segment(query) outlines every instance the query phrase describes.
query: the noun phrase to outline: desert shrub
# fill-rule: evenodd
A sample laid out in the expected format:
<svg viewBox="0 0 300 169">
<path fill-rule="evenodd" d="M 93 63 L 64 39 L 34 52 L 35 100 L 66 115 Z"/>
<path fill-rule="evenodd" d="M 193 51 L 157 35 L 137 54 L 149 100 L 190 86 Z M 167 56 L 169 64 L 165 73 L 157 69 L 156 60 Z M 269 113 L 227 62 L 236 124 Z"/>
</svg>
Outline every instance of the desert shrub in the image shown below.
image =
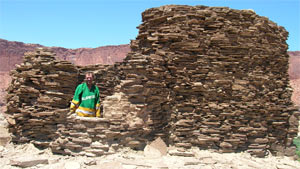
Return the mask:
<svg viewBox="0 0 300 169">
<path fill-rule="evenodd" d="M 296 146 L 297 148 L 296 149 L 296 153 L 300 159 L 300 137 L 295 137 L 297 138 L 294 138 L 293 142 Z M 300 160 L 299 159 L 299 161 L 300 161 Z"/>
</svg>

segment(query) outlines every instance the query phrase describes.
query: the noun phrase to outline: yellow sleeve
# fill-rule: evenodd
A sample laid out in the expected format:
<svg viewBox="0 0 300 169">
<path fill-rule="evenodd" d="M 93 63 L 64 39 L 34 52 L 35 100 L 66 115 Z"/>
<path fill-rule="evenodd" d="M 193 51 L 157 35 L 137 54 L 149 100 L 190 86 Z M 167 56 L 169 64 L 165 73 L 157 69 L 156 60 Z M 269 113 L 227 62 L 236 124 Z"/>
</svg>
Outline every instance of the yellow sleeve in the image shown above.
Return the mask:
<svg viewBox="0 0 300 169">
<path fill-rule="evenodd" d="M 97 86 L 98 91 L 97 89 L 96 98 L 96 117 L 100 117 L 101 116 L 100 107 L 100 96 L 98 87 Z"/>
<path fill-rule="evenodd" d="M 98 102 L 96 105 L 96 117 L 100 117 L 101 116 L 100 109 L 100 104 Z"/>
<path fill-rule="evenodd" d="M 70 110 L 73 114 L 79 106 L 80 102 L 80 99 L 82 91 L 82 85 L 78 85 L 75 91 L 75 93 L 73 99 L 71 102 L 70 109 Z"/>
</svg>

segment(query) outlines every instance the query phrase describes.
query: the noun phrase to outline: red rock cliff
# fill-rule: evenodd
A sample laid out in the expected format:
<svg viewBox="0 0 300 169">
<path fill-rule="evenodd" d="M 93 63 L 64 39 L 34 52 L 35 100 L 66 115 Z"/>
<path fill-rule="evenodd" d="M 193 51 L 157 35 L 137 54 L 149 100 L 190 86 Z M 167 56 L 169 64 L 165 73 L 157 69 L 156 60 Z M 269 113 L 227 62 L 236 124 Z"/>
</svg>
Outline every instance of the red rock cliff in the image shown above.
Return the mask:
<svg viewBox="0 0 300 169">
<path fill-rule="evenodd" d="M 126 55 L 130 50 L 129 44 L 124 44 L 126 45 L 107 46 L 95 48 L 86 48 L 70 49 L 59 47 L 48 47 L 57 55 L 57 59 L 63 60 L 67 60 L 77 65 L 105 64 L 113 64 L 116 62 L 121 62 Z M 38 44 L 26 44 L 21 42 L 9 41 L 0 38 L 0 71 L 9 71 L 14 68 L 15 64 L 21 63 L 25 52 L 29 51 L 33 51 L 36 47 L 45 47 Z"/>
</svg>

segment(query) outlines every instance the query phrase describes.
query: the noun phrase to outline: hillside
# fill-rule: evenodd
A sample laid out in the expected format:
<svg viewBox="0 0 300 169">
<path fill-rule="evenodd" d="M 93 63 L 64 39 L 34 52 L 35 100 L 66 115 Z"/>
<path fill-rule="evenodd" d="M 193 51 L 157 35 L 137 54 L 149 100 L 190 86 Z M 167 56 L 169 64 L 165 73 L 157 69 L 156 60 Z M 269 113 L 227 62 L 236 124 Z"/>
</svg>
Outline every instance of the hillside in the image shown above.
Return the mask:
<svg viewBox="0 0 300 169">
<path fill-rule="evenodd" d="M 300 105 L 300 66 L 299 68 L 300 62 L 300 51 L 290 51 L 292 52 L 288 52 L 288 53 L 290 57 L 289 62 L 289 70 L 290 84 L 293 89 L 292 101 L 297 105 Z"/>
<path fill-rule="evenodd" d="M 121 62 L 126 55 L 130 50 L 129 44 L 124 44 L 126 45 L 108 46 L 101 47 L 95 48 L 86 48 L 70 49 L 59 47 L 47 47 L 57 54 L 57 59 L 70 61 L 75 64 L 78 65 L 104 64 L 112 64 L 116 62 Z M 15 64 L 21 63 L 23 59 L 24 53 L 28 51 L 32 51 L 38 47 L 45 47 L 41 45 L 37 44 L 28 44 L 21 42 L 12 41 L 8 41 L 0 38 L 0 71 L 3 72 L 8 71 L 14 68 Z"/>
</svg>

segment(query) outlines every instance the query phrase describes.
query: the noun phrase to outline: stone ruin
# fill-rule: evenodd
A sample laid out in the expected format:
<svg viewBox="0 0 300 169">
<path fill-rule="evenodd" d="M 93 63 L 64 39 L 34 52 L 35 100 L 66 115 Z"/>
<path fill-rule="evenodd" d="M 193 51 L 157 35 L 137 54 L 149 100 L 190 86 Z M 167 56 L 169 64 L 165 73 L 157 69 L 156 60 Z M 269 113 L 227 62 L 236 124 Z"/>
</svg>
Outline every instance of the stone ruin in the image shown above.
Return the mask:
<svg viewBox="0 0 300 169">
<path fill-rule="evenodd" d="M 188 149 L 194 146 L 204 149 L 214 149 L 224 152 L 246 151 L 258 156 L 264 156 L 268 150 L 275 154 L 293 155 L 295 148 L 292 142 L 298 131 L 298 110 L 291 101 L 292 90 L 289 85 L 287 43 L 288 32 L 265 17 L 258 16 L 253 10 L 236 10 L 225 7 L 189 6 L 170 5 L 149 9 L 142 13 L 142 21 L 137 38 L 131 42 L 131 51 L 122 63 L 111 65 L 96 65 L 83 67 L 75 66 L 68 62 L 55 60 L 54 54 L 44 49 L 25 54 L 24 62 L 11 72 L 12 82 L 8 89 L 7 106 L 7 116 L 10 131 L 13 135 L 12 141 L 18 143 L 31 142 L 40 147 L 50 147 L 53 152 L 62 154 L 96 156 L 113 153 L 122 147 L 130 147 L 134 149 L 143 149 L 147 143 L 159 137 L 169 145 Z M 68 107 L 76 87 L 81 82 L 86 71 L 93 71 L 96 76 L 96 82 L 101 92 L 102 118 L 87 118 L 70 115 Z"/>
</svg>

